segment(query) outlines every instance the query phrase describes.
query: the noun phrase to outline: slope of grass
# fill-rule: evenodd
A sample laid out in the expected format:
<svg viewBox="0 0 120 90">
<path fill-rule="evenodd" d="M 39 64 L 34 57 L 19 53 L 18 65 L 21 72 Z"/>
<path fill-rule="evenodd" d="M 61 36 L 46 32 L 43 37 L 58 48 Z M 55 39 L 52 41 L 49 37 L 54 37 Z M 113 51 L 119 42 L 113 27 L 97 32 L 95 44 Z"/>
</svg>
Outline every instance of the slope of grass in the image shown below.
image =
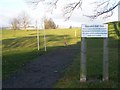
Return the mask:
<svg viewBox="0 0 120 90">
<path fill-rule="evenodd" d="M 12 31 L 14 30 L 3 30 L 2 33 L 2 51 L 3 56 L 2 61 L 2 67 L 3 79 L 5 79 L 9 78 L 11 74 L 12 74 L 19 69 L 23 67 L 26 63 L 31 61 L 35 58 L 50 51 L 61 47 L 64 46 L 64 36 L 66 36 L 67 40 L 67 41 L 69 45 L 74 44 L 77 42 L 74 35 L 74 31 L 77 30 L 78 33 L 81 31 L 79 29 L 59 29 L 57 30 L 46 30 L 46 36 L 47 52 L 44 51 L 44 31 L 42 30 L 40 30 L 40 49 L 38 52 L 37 47 L 37 40 L 36 35 L 37 35 L 36 31 L 32 30 L 28 31 L 20 30 Z M 80 37 L 79 34 L 77 34 L 78 39 Z"/>
<path fill-rule="evenodd" d="M 103 39 L 89 39 L 91 38 L 87 39 L 87 78 L 90 78 L 88 79 L 92 81 L 88 81 L 84 83 L 80 83 L 80 56 L 81 58 L 80 52 L 77 56 L 76 54 L 76 58 L 73 61 L 73 62 L 65 71 L 63 75 L 59 81 L 58 82 L 54 87 L 57 88 L 117 88 L 118 86 L 118 71 L 119 73 L 118 68 L 118 41 L 111 38 L 109 38 L 109 81 L 103 82 L 102 79 L 102 73 L 103 57 Z"/>
</svg>

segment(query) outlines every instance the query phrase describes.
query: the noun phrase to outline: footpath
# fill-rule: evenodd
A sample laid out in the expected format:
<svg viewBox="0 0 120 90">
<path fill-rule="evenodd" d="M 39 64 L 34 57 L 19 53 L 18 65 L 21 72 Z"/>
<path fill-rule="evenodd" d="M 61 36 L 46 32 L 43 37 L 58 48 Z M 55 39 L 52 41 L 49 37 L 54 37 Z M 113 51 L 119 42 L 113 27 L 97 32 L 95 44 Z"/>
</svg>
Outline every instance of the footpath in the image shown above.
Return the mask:
<svg viewBox="0 0 120 90">
<path fill-rule="evenodd" d="M 18 71 L 9 79 L 2 82 L 2 88 L 52 88 L 57 81 L 59 80 L 65 69 L 66 68 L 71 64 L 75 57 L 78 52 L 80 52 L 80 46 L 76 45 L 72 45 L 74 46 L 68 46 L 61 48 L 55 50 L 47 53 L 37 58 L 31 62 L 26 64 L 25 67 L 24 67 Z"/>
</svg>

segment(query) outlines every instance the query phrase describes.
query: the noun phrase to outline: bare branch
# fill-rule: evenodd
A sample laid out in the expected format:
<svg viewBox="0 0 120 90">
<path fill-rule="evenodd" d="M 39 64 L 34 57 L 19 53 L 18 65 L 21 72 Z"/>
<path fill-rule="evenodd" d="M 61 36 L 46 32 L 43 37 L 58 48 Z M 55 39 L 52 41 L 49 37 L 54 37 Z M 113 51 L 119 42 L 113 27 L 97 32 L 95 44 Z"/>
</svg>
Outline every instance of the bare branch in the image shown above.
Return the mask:
<svg viewBox="0 0 120 90">
<path fill-rule="evenodd" d="M 82 2 L 82 0 L 77 1 L 79 2 L 70 3 L 65 6 L 63 10 L 65 11 L 63 13 L 65 14 L 63 14 L 67 21 L 68 20 L 69 20 L 73 12 L 77 7 L 83 9 L 81 8 Z"/>
<path fill-rule="evenodd" d="M 64 8 L 64 15 L 63 16 L 67 19 L 65 20 L 69 20 L 69 19 L 71 16 L 73 12 L 77 7 L 83 9 L 81 8 L 82 2 L 82 0 L 78 0 L 78 2 L 71 3 L 67 4 Z M 48 11 L 52 12 L 54 8 L 55 9 L 56 9 L 58 1 L 61 1 L 59 0 L 27 0 L 27 3 L 35 6 L 36 7 L 40 2 L 44 1 L 46 5 L 47 4 L 49 6 L 48 9 Z"/>
<path fill-rule="evenodd" d="M 87 16 L 89 15 L 84 15 L 92 19 L 95 19 L 100 16 L 104 15 L 103 19 L 104 18 L 107 18 L 113 15 L 113 11 L 119 4 L 120 6 L 120 2 L 119 1 L 116 5 L 115 3 L 111 5 L 110 0 L 106 0 L 108 1 L 105 1 L 101 3 L 97 4 L 97 6 L 95 10 L 94 9 L 95 14 L 93 15 Z"/>
<path fill-rule="evenodd" d="M 53 0 L 45 3 L 48 5 L 48 10 L 47 11 L 52 13 L 53 9 L 56 9 L 57 8 L 57 4 L 59 0 Z"/>
<path fill-rule="evenodd" d="M 44 2 L 45 5 L 46 3 L 49 7 L 48 6 L 49 10 L 50 11 L 51 11 L 55 8 L 57 7 L 57 2 L 60 0 L 26 0 L 26 2 L 30 5 L 32 5 L 35 9 L 37 7 L 40 2 Z"/>
<path fill-rule="evenodd" d="M 113 15 L 113 11 L 119 4 L 120 6 L 120 3 L 113 3 L 113 0 L 104 0 L 106 1 L 98 2 L 94 2 L 94 5 L 95 3 L 97 7 L 95 8 L 94 13 L 93 15 L 83 15 L 86 16 L 92 19 L 95 19 L 100 16 L 104 15 L 103 19 L 104 18 L 105 18 L 109 17 Z M 82 0 L 78 0 L 77 2 L 70 3 L 66 5 L 65 6 L 63 10 L 63 16 L 64 16 L 66 20 L 70 20 L 69 19 L 71 16 L 73 12 L 76 8 L 81 8 L 82 11 L 81 5 L 82 7 Z M 61 0 L 26 0 L 33 5 L 37 6 L 39 3 L 43 1 L 45 5 L 46 4 L 49 6 L 48 9 L 49 7 L 48 11 L 52 12 L 54 8 L 55 9 L 56 9 L 58 2 L 59 1 Z"/>
<path fill-rule="evenodd" d="M 37 7 L 39 3 L 44 1 L 46 0 L 25 0 L 28 5 L 33 6 L 34 9 Z"/>
</svg>

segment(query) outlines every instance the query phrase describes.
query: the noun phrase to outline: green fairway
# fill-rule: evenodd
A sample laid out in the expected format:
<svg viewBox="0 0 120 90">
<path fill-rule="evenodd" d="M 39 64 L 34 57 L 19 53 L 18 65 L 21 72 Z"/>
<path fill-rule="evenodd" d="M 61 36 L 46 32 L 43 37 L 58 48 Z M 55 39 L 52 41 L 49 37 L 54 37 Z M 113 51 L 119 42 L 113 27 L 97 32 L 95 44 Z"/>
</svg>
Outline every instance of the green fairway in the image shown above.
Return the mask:
<svg viewBox="0 0 120 90">
<path fill-rule="evenodd" d="M 24 66 L 25 63 L 30 61 L 37 57 L 50 51 L 51 50 L 64 46 L 64 36 L 66 36 L 67 40 L 67 42 L 69 45 L 74 44 L 81 39 L 79 39 L 80 35 L 80 29 L 57 29 L 59 30 L 46 30 L 46 36 L 47 52 L 44 51 L 44 31 L 42 30 L 40 30 L 40 49 L 38 52 L 37 47 L 37 32 L 34 30 L 27 30 L 29 31 L 19 30 L 14 31 L 12 30 L 3 30 L 2 33 L 2 39 L 1 37 L 2 43 L 2 49 L 3 56 L 2 61 L 3 79 L 4 79 L 8 78 L 11 74 L 20 68 Z M 75 30 L 77 31 L 77 37 L 78 39 L 75 38 Z"/>
</svg>

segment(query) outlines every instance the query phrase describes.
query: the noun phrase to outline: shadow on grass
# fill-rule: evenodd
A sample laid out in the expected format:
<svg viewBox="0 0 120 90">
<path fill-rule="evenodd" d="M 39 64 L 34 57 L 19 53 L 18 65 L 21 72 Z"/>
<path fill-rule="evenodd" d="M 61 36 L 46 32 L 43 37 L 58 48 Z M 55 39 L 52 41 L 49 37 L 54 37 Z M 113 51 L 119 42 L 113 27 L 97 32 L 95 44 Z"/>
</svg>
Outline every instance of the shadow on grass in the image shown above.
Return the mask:
<svg viewBox="0 0 120 90">
<path fill-rule="evenodd" d="M 36 36 L 32 36 L 19 38 L 9 39 L 4 39 L 2 44 L 3 46 L 3 52 L 2 65 L 2 69 L 3 79 L 6 79 L 10 77 L 11 75 L 12 74 L 21 68 L 27 63 L 40 56 L 51 51 L 62 48 L 68 48 L 66 47 L 64 47 L 64 41 L 63 39 L 64 35 L 49 35 L 45 36 L 47 37 L 47 42 L 49 41 L 51 44 L 53 41 L 57 41 L 57 44 L 62 43 L 62 46 L 56 45 L 56 47 L 53 43 L 51 47 L 48 46 L 47 48 L 47 52 L 44 51 L 44 46 L 43 48 L 44 42 L 44 36 L 41 36 L 40 39 L 41 40 L 40 43 L 41 47 L 40 45 L 40 50 L 38 51 L 37 49 Z M 67 37 L 68 39 L 66 40 L 70 40 L 71 39 L 68 35 Z M 69 46 L 68 47 L 69 47 L 73 46 L 71 45 Z"/>
<path fill-rule="evenodd" d="M 35 36 L 26 36 L 28 37 L 24 37 L 20 38 L 22 37 L 17 38 L 7 39 L 2 40 L 3 49 L 17 48 L 22 47 L 36 47 L 37 45 L 37 37 Z M 65 35 L 46 35 L 46 38 L 47 42 L 51 42 L 56 41 L 62 43 L 63 42 L 64 44 L 64 37 Z M 44 35 L 40 36 L 40 44 L 43 45 L 44 43 L 44 36 L 42 36 Z M 68 35 L 66 35 L 67 39 L 68 43 L 69 41 L 70 39 L 71 41 L 71 37 Z"/>
</svg>

